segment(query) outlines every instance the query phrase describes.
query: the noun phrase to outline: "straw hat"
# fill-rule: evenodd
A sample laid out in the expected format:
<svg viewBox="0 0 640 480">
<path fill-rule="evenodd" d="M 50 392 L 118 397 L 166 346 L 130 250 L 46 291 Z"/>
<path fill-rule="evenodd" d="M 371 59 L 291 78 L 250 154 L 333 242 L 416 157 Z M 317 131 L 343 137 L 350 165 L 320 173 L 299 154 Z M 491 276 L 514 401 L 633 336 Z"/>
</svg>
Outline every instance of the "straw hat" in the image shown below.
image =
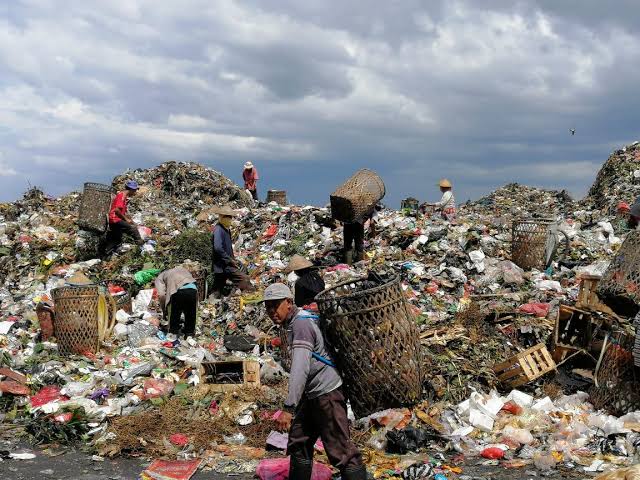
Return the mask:
<svg viewBox="0 0 640 480">
<path fill-rule="evenodd" d="M 232 209 L 231 207 L 227 206 L 213 206 L 210 211 L 215 214 L 225 216 L 234 216 L 238 215 L 238 212 Z"/>
<path fill-rule="evenodd" d="M 244 169 L 252 169 L 253 167 L 253 166 L 252 162 L 249 161 L 244 164 Z"/>
<path fill-rule="evenodd" d="M 451 182 L 447 179 L 441 179 L 438 184 L 440 188 L 452 188 L 452 186 Z"/>
<path fill-rule="evenodd" d="M 289 273 L 293 271 L 297 271 L 314 266 L 312 262 L 299 255 L 294 255 L 285 269 L 285 273 Z"/>
</svg>

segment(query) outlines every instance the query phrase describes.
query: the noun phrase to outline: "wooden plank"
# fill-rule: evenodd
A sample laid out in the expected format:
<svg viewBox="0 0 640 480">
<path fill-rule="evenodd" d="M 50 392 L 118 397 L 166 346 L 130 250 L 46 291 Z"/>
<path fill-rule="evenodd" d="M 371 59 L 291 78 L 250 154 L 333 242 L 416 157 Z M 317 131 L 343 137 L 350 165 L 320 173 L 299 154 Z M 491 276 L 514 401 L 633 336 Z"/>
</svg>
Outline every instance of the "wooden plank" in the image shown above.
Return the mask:
<svg viewBox="0 0 640 480">
<path fill-rule="evenodd" d="M 508 371 L 505 373 L 499 375 L 498 377 L 500 381 L 505 381 L 517 376 L 519 376 L 523 374 L 522 368 L 521 367 L 517 367 L 512 370 Z"/>
</svg>

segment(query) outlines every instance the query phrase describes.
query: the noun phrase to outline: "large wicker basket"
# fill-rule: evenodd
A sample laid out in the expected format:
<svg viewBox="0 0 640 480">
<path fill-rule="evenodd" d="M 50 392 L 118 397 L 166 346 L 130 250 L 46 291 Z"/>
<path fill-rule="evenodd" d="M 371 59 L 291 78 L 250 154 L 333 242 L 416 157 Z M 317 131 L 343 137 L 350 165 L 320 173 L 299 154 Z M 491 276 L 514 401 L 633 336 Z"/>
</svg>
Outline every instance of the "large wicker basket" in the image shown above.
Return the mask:
<svg viewBox="0 0 640 480">
<path fill-rule="evenodd" d="M 424 371 L 417 327 L 407 306 L 399 281 L 397 277 L 379 286 L 366 289 L 366 279 L 347 282 L 321 292 L 316 298 L 321 317 L 321 325 L 343 379 L 345 389 L 356 417 L 362 417 L 383 409 L 410 405 L 420 400 Z"/>
<path fill-rule="evenodd" d="M 79 213 L 79 217 L 77 223 L 81 228 L 102 233 L 106 231 L 107 227 L 109 210 L 111 205 L 113 190 L 111 186 L 95 183 L 85 183 Z"/>
<path fill-rule="evenodd" d="M 547 256 L 550 231 L 553 221 L 549 219 L 522 219 L 513 222 L 512 229 L 512 248 L 511 253 L 513 263 L 526 270 L 534 268 L 544 270 L 549 262 Z"/>
<path fill-rule="evenodd" d="M 268 190 L 266 202 L 275 202 L 281 206 L 285 206 L 288 204 L 286 191 L 278 190 Z"/>
<path fill-rule="evenodd" d="M 60 352 L 64 355 L 73 354 L 83 354 L 87 352 L 96 353 L 99 344 L 98 323 L 98 310 L 99 288 L 96 284 L 85 286 L 70 286 L 60 287 L 52 290 L 52 295 L 55 305 L 56 316 L 54 326 L 54 330 Z"/>
<path fill-rule="evenodd" d="M 351 222 L 363 219 L 367 215 L 373 211 L 375 204 L 381 200 L 385 194 L 385 186 L 381 178 L 373 171 L 366 169 L 361 169 L 340 186 L 336 190 L 330 197 L 331 209 L 333 218 L 343 222 Z"/>
<path fill-rule="evenodd" d="M 598 297 L 616 313 L 623 316 L 634 317 L 640 308 L 640 231 L 635 230 L 629 233 L 598 284 L 597 291 Z"/>
</svg>

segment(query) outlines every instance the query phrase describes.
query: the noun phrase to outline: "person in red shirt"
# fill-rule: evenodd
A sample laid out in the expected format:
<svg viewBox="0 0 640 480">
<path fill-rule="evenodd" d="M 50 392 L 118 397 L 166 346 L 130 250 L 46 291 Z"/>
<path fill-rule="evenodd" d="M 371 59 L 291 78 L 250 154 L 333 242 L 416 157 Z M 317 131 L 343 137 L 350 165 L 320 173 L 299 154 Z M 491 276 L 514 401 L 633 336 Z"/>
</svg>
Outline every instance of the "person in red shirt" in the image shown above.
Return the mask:
<svg viewBox="0 0 640 480">
<path fill-rule="evenodd" d="M 136 194 L 139 188 L 137 182 L 133 181 L 128 181 L 125 185 L 125 190 L 118 193 L 113 200 L 111 206 L 108 219 L 109 221 L 109 228 L 100 252 L 102 257 L 112 254 L 122 243 L 125 234 L 132 238 L 139 246 L 144 243 L 133 220 L 128 215 L 128 200 Z"/>
<path fill-rule="evenodd" d="M 254 200 L 258 202 L 257 185 L 257 181 L 259 178 L 258 173 L 256 169 L 251 162 L 246 162 L 244 165 L 243 176 L 244 184 L 244 188 L 250 192 Z"/>
</svg>

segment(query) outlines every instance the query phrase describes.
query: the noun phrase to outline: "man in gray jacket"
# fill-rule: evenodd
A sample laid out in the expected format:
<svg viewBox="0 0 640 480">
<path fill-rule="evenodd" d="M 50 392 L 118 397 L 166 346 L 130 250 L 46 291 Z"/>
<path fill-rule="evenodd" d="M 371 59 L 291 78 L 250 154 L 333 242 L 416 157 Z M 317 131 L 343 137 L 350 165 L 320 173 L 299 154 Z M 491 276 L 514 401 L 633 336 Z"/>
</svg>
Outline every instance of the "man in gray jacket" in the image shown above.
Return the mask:
<svg viewBox="0 0 640 480">
<path fill-rule="evenodd" d="M 155 280 L 155 286 L 157 293 L 159 302 L 162 307 L 165 314 L 165 318 L 169 317 L 169 333 L 178 335 L 180 331 L 181 321 L 181 317 L 184 312 L 185 318 L 183 332 L 184 338 L 195 335 L 195 330 L 198 298 L 196 282 L 191 273 L 183 266 L 181 265 L 174 268 L 161 272 Z"/>
<path fill-rule="evenodd" d="M 283 412 L 277 422 L 281 430 L 290 430 L 287 451 L 290 456 L 290 480 L 307 480 L 311 478 L 314 449 L 318 436 L 322 439 L 326 453 L 332 465 L 340 470 L 343 480 L 366 480 L 366 473 L 361 454 L 350 438 L 345 395 L 342 391 L 342 380 L 334 365 L 317 322 L 317 316 L 294 305 L 292 293 L 286 285 L 276 282 L 265 289 L 264 298 L 267 314 L 275 324 L 286 329 L 287 341 L 291 362 L 288 396 L 284 403 Z"/>
</svg>

